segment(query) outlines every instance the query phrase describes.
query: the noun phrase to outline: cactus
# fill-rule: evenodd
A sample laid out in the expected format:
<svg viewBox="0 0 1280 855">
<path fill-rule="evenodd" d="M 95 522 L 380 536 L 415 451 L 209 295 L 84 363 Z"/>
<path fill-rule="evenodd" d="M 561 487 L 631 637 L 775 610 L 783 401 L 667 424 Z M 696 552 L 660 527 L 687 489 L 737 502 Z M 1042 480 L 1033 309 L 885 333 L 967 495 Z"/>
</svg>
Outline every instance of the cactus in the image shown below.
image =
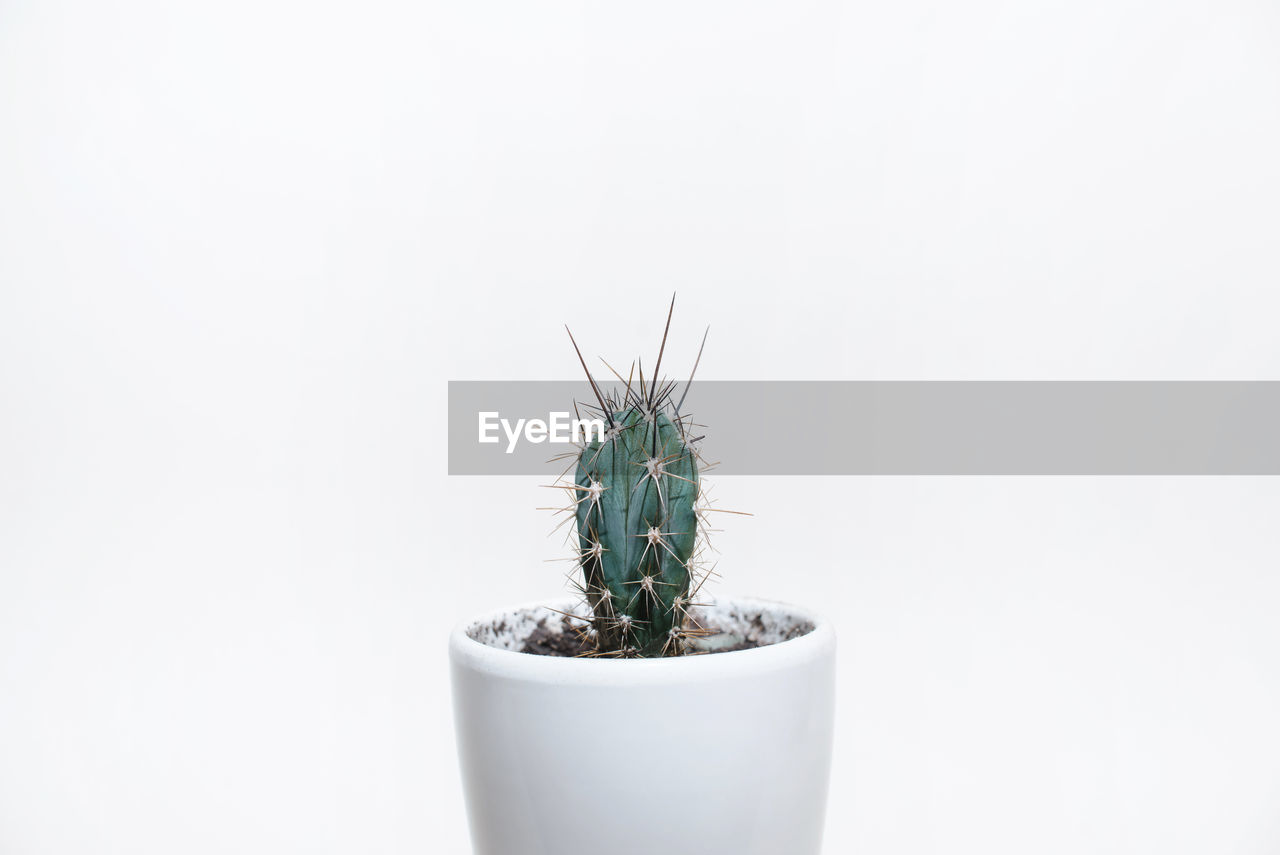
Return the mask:
<svg viewBox="0 0 1280 855">
<path fill-rule="evenodd" d="M 641 368 L 638 390 L 629 379 L 621 395 L 603 394 L 578 352 L 607 428 L 603 435 L 581 445 L 576 455 L 572 508 L 576 525 L 576 565 L 581 574 L 578 586 L 590 610 L 589 627 L 581 634 L 592 655 L 630 657 L 674 656 L 689 652 L 689 640 L 704 633 L 690 614 L 693 599 L 708 574 L 699 574 L 694 563 L 700 536 L 705 536 L 700 505 L 702 494 L 696 438 L 688 435 L 689 420 L 678 411 L 683 401 L 673 402 L 675 382 L 658 380 L 666 331 L 651 382 L 646 386 Z"/>
</svg>

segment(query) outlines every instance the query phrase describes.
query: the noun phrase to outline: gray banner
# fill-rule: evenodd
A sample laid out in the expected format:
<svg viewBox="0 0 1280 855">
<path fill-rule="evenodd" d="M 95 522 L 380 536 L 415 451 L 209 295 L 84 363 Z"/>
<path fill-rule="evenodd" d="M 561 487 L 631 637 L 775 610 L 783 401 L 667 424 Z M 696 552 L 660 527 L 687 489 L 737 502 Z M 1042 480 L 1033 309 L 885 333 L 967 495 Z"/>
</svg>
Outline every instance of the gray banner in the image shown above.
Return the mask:
<svg viewBox="0 0 1280 855">
<path fill-rule="evenodd" d="M 698 425 L 704 459 L 720 462 L 716 474 L 747 475 L 1280 475 L 1280 382 L 1095 382 L 697 381 L 684 407 Z M 551 459 L 572 451 L 574 402 L 595 403 L 586 381 L 450 381 L 449 386 L 449 471 L 450 475 L 557 474 L 569 463 Z"/>
</svg>

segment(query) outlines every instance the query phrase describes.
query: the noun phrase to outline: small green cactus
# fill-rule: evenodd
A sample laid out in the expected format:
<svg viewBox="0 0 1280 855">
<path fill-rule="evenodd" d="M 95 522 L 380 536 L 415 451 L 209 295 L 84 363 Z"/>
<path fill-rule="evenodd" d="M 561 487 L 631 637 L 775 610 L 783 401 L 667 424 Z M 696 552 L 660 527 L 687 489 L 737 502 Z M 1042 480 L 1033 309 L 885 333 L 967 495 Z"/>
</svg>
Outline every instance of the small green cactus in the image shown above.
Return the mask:
<svg viewBox="0 0 1280 855">
<path fill-rule="evenodd" d="M 689 613 L 692 600 L 706 576 L 697 574 L 694 563 L 700 537 L 704 535 L 700 502 L 702 496 L 696 438 L 688 435 L 689 419 L 679 413 L 681 402 L 672 402 L 676 383 L 658 380 L 666 332 L 651 382 L 646 387 L 642 369 L 638 389 L 628 380 L 621 396 L 603 394 L 578 352 L 607 426 L 604 436 L 585 443 L 578 450 L 572 491 L 580 588 L 590 609 L 589 627 L 582 633 L 591 655 L 629 657 L 661 657 L 688 653 L 690 639 L 704 633 Z"/>
</svg>

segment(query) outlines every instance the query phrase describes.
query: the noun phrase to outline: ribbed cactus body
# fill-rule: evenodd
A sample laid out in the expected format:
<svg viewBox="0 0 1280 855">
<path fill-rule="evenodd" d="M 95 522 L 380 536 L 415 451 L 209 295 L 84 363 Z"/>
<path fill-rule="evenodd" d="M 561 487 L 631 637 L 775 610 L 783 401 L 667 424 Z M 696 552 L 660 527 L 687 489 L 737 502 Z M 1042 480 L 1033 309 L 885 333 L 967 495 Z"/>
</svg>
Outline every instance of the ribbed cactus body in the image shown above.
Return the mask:
<svg viewBox="0 0 1280 855">
<path fill-rule="evenodd" d="M 685 626 L 690 595 L 690 563 L 698 533 L 697 501 L 699 493 L 697 457 L 687 444 L 683 429 L 656 405 L 632 398 L 636 403 L 612 414 L 605 438 L 588 443 L 579 454 L 576 475 L 576 517 L 581 569 L 599 651 L 608 654 L 647 657 L 684 653 Z"/>
</svg>

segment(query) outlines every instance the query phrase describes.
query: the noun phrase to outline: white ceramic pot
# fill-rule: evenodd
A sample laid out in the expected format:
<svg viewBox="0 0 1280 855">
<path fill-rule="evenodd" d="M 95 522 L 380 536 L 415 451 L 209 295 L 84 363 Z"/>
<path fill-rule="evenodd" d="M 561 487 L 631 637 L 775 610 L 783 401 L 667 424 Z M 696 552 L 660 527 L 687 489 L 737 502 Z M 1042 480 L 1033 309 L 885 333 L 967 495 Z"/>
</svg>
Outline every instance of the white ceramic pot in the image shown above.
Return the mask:
<svg viewBox="0 0 1280 855">
<path fill-rule="evenodd" d="M 460 625 L 452 634 L 450 648 L 456 733 L 475 855 L 561 855 L 589 850 L 621 855 L 816 855 L 821 848 L 833 722 L 835 635 L 830 625 L 804 609 L 765 601 L 726 598 L 707 611 L 711 621 L 779 641 L 757 648 L 674 658 L 629 660 L 561 658 L 517 652 L 536 624 L 550 613 L 544 605 L 509 609 Z M 565 610 L 568 603 L 547 604 Z"/>
</svg>

